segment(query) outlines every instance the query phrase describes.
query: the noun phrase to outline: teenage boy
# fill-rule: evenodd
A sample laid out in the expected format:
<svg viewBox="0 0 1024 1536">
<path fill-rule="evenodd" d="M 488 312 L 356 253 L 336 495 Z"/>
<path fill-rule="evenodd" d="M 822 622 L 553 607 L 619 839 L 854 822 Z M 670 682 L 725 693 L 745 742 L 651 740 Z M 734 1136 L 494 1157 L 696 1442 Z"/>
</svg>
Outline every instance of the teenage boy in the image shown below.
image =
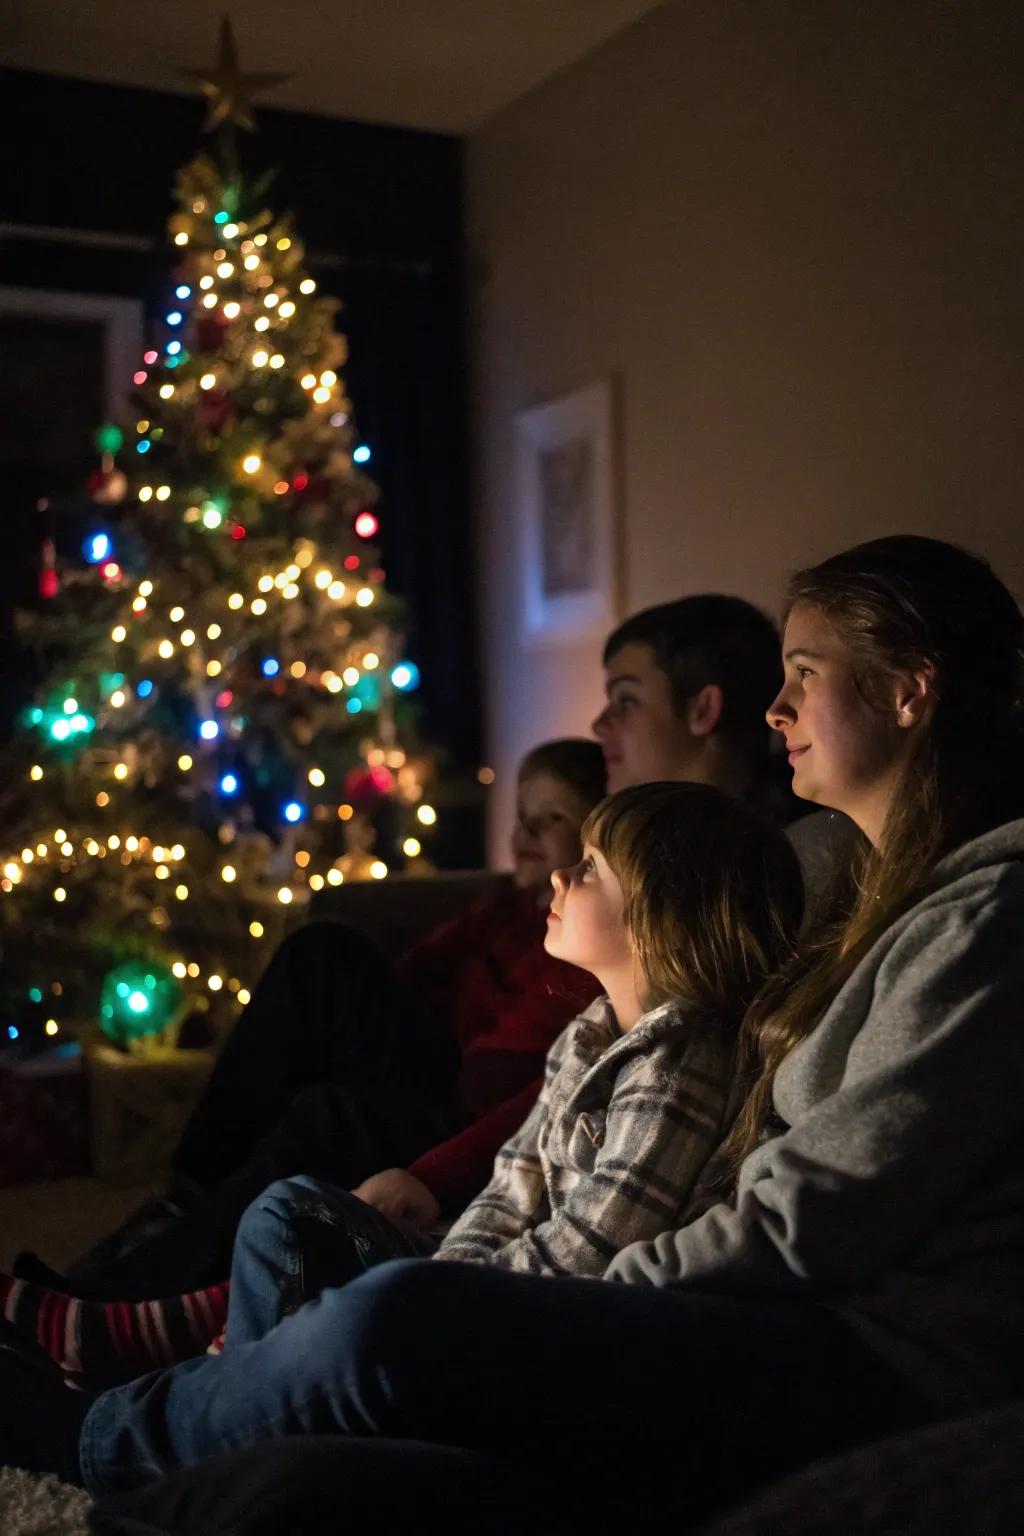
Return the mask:
<svg viewBox="0 0 1024 1536">
<path fill-rule="evenodd" d="M 606 759 L 608 791 L 660 779 L 685 780 L 709 784 L 760 806 L 771 818 L 790 823 L 786 832 L 799 859 L 804 880 L 806 909 L 811 912 L 821 897 L 848 830 L 846 818 L 821 811 L 804 816 L 788 785 L 790 776 L 781 757 L 773 753 L 764 711 L 781 684 L 780 638 L 772 622 L 754 606 L 735 596 L 703 593 L 652 607 L 631 616 L 610 635 L 604 647 L 606 705 L 592 725 Z"/>
</svg>

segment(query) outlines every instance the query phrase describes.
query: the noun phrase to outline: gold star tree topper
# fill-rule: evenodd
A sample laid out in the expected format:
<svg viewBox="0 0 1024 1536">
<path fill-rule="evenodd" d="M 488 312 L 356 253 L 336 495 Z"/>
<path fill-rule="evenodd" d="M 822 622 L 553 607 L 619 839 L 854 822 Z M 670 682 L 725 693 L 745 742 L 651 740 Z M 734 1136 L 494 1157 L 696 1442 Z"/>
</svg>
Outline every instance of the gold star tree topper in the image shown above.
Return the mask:
<svg viewBox="0 0 1024 1536">
<path fill-rule="evenodd" d="M 206 69 L 185 68 L 179 73 L 198 82 L 209 102 L 204 132 L 225 123 L 233 123 L 249 131 L 255 131 L 256 121 L 250 98 L 255 93 L 282 83 L 291 78 L 288 74 L 264 73 L 243 74 L 239 68 L 237 51 L 230 19 L 226 14 L 221 22 L 218 56 L 214 67 Z"/>
</svg>

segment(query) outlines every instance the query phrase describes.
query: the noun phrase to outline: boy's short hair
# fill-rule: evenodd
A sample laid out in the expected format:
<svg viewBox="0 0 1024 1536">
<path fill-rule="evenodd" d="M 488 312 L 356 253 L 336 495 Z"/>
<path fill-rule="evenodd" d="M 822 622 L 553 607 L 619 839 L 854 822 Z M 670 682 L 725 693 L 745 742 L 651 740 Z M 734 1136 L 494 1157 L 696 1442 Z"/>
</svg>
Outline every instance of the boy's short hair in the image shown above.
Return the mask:
<svg viewBox="0 0 1024 1536">
<path fill-rule="evenodd" d="M 520 782 L 534 774 L 545 773 L 564 782 L 573 792 L 587 810 L 592 809 L 606 795 L 606 767 L 602 750 L 596 742 L 581 738 L 565 738 L 540 744 L 525 755 L 519 767 L 517 777 Z"/>
<path fill-rule="evenodd" d="M 782 683 L 779 634 L 771 620 L 755 606 L 737 597 L 719 594 L 700 594 L 649 608 L 627 618 L 609 637 L 603 651 L 604 666 L 627 644 L 645 644 L 652 649 L 656 664 L 669 678 L 673 706 L 681 716 L 687 702 L 708 684 L 717 684 L 723 690 L 724 702 L 719 731 L 754 764 L 767 758 L 770 738 L 764 715 Z"/>
</svg>

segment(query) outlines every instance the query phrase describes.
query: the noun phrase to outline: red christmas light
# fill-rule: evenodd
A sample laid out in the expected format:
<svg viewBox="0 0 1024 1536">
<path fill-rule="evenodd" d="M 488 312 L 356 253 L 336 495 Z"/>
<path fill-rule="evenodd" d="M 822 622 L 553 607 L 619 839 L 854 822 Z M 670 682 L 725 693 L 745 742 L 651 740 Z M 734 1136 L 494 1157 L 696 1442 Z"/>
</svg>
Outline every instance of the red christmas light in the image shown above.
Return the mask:
<svg viewBox="0 0 1024 1536">
<path fill-rule="evenodd" d="M 293 476 L 292 487 L 295 491 L 303 491 L 308 487 L 309 481 L 309 477 L 305 473 L 301 472 Z"/>
<path fill-rule="evenodd" d="M 353 554 L 345 557 L 343 564 L 345 569 L 351 571 L 358 569 L 360 562 L 360 558 Z"/>
<path fill-rule="evenodd" d="M 232 690 L 227 689 L 222 691 L 216 696 L 215 702 L 216 707 L 221 709 L 228 708 L 233 701 L 234 696 Z"/>
<path fill-rule="evenodd" d="M 363 510 L 356 517 L 354 523 L 354 530 L 357 536 L 368 539 L 373 537 L 379 529 L 379 521 L 371 510 Z"/>
<path fill-rule="evenodd" d="M 231 529 L 231 538 L 237 541 L 245 538 L 247 533 L 245 527 L 239 524 L 235 524 Z"/>
<path fill-rule="evenodd" d="M 151 349 L 145 352 L 143 360 L 145 364 L 152 365 L 157 362 L 158 355 L 156 351 Z"/>
<path fill-rule="evenodd" d="M 114 561 L 107 561 L 102 568 L 102 575 L 105 581 L 112 584 L 120 579 L 122 575 L 122 570 L 119 564 Z"/>
<path fill-rule="evenodd" d="M 140 386 L 146 382 L 149 374 L 144 370 L 137 370 L 133 376 L 133 381 L 135 385 Z"/>
</svg>

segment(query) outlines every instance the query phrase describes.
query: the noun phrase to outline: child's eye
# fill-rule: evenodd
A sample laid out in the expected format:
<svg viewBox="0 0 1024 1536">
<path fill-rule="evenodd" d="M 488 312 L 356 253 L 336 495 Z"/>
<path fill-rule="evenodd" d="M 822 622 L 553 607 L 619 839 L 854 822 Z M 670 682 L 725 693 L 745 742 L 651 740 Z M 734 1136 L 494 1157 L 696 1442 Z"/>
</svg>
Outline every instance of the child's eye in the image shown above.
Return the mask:
<svg viewBox="0 0 1024 1536">
<path fill-rule="evenodd" d="M 812 668 L 802 665 L 798 665 L 795 670 L 801 679 L 814 674 L 814 672 Z"/>
<path fill-rule="evenodd" d="M 588 874 L 593 873 L 595 866 L 592 858 L 588 856 L 582 860 L 576 867 L 576 877 L 582 879 Z"/>
</svg>

